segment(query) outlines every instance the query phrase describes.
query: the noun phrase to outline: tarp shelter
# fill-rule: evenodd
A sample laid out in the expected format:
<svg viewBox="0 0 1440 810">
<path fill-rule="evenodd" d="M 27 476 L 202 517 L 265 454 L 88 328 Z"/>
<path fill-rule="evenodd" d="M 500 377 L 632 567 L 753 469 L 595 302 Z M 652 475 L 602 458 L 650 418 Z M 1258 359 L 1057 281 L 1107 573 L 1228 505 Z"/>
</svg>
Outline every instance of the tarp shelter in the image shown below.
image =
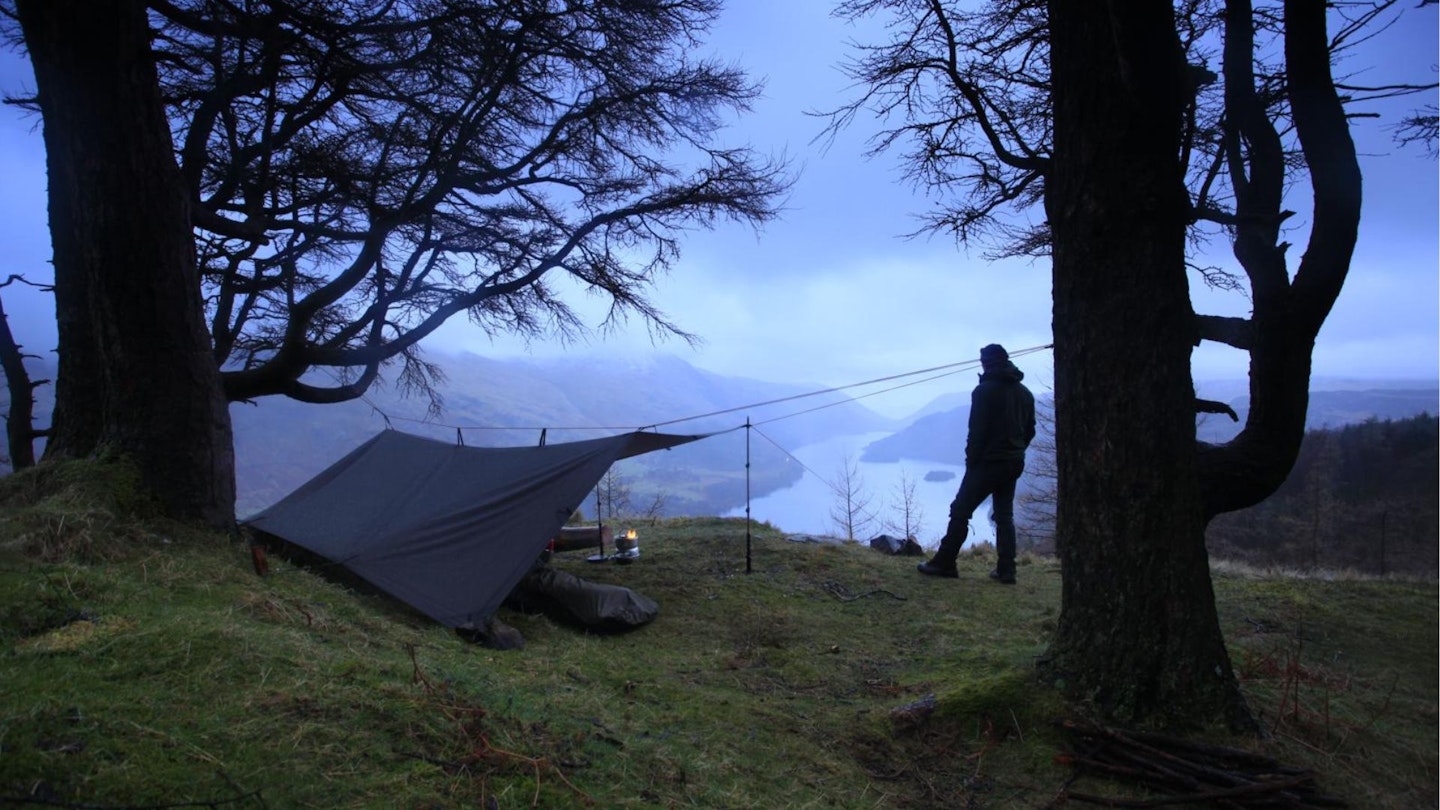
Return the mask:
<svg viewBox="0 0 1440 810">
<path fill-rule="evenodd" d="M 485 448 L 453 444 L 386 429 L 275 504 L 245 521 L 250 527 L 293 544 L 336 563 L 447 626 L 478 625 L 490 617 L 615 460 L 688 443 L 704 436 L 633 432 L 598 439 L 527 447 Z"/>
</svg>

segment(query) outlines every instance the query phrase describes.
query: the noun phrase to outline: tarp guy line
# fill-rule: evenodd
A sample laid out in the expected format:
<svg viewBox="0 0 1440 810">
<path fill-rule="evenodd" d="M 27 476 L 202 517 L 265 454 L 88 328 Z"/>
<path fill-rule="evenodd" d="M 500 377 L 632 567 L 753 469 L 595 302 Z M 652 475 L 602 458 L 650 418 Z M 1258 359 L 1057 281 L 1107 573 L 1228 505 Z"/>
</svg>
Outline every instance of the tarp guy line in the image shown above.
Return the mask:
<svg viewBox="0 0 1440 810">
<path fill-rule="evenodd" d="M 967 370 L 971 370 L 980 365 L 979 360 L 955 365 L 963 366 L 934 376 L 909 382 L 834 402 L 760 421 L 754 424 L 767 424 L 831 407 L 850 401 L 856 401 L 944 378 Z M 1019 357 L 1052 348 L 1053 344 L 1016 350 L 1010 357 Z M 914 374 L 924 373 L 924 371 L 918 371 L 896 376 L 910 376 Z M 870 383 L 858 383 L 848 387 L 865 385 Z"/>
<path fill-rule="evenodd" d="M 657 428 L 683 422 L 796 400 L 904 378 L 939 371 L 954 370 L 931 379 L 935 379 L 979 366 L 981 361 L 977 358 L 972 360 L 968 360 L 864 381 L 771 400 L 653 424 L 641 429 Z M 1016 357 L 1051 348 L 1053 343 L 1019 350 L 1009 355 Z M 922 380 L 863 395 L 869 396 L 894 390 L 927 381 Z M 864 397 L 854 397 L 850 399 L 858 399 Z M 837 405 L 843 401 L 830 404 Z M 818 407 L 810 410 L 822 409 Z"/>
<path fill-rule="evenodd" d="M 360 398 L 384 418 L 388 427 L 392 418 L 431 426 L 454 429 L 458 432 L 465 430 L 600 430 L 623 431 L 650 430 L 675 424 L 767 406 L 940 371 L 945 373 L 875 391 L 754 423 L 765 424 L 871 397 L 935 380 L 978 367 L 981 362 L 977 359 L 967 360 L 784 397 L 641 426 L 576 426 L 568 427 L 546 426 L 514 427 L 453 425 L 400 416 L 392 417 L 367 397 Z M 1017 350 L 1009 354 L 1013 358 L 1053 348 L 1053 343 Z M 717 435 L 747 427 L 748 419 L 747 423 L 726 429 L 712 432 L 706 435 Z"/>
<path fill-rule="evenodd" d="M 758 429 L 757 425 L 751 425 L 750 429 L 763 438 L 785 455 L 823 483 L 836 495 L 840 494 L 839 487 L 831 483 L 828 479 L 812 469 L 773 439 Z M 748 496 L 747 498 L 747 511 L 748 507 Z"/>
</svg>

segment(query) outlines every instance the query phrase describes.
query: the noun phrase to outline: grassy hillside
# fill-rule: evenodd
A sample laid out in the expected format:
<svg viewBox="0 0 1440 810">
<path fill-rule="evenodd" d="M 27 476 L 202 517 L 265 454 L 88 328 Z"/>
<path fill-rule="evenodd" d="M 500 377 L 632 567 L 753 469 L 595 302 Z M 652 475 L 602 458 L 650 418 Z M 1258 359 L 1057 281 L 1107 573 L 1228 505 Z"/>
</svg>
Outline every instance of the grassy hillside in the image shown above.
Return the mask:
<svg viewBox="0 0 1440 810">
<path fill-rule="evenodd" d="M 991 584 L 985 554 L 963 559 L 960 581 L 921 578 L 911 558 L 888 557 L 861 547 L 793 543 L 771 527 L 752 528 L 752 572 L 745 573 L 746 526 L 739 521 L 681 520 L 638 526 L 642 557 L 631 566 L 587 563 L 580 553 L 559 556 L 554 565 L 593 580 L 626 585 L 659 601 L 662 614 L 653 624 L 624 636 L 589 636 L 541 617 L 501 612 L 528 640 L 523 651 L 497 652 L 472 645 L 381 597 L 361 596 L 280 561 L 258 578 L 243 544 L 136 518 L 123 471 L 95 463 L 46 469 L 0 480 L 0 802 L 50 802 L 67 806 L 374 807 L 1036 808 L 1054 805 L 1064 791 L 1118 797 L 1147 795 L 1130 783 L 1076 774 L 1055 758 L 1077 743 L 1056 721 L 1084 717 L 1031 676 L 1057 620 L 1060 577 L 1053 562 L 1024 559 L 1015 588 Z M 1246 693 L 1270 735 L 1263 741 L 1210 732 L 1192 739 L 1246 748 L 1316 772 L 1319 788 L 1363 808 L 1434 808 L 1437 798 L 1437 595 L 1435 583 L 1270 579 L 1220 568 L 1215 575 L 1221 615 Z"/>
</svg>

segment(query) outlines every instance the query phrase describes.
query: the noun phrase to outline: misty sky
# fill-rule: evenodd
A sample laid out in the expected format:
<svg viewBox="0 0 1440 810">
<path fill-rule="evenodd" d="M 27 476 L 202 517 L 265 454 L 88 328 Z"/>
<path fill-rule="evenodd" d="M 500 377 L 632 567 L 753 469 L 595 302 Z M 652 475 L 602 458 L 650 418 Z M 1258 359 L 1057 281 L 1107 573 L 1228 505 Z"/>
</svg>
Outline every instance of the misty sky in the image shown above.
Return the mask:
<svg viewBox="0 0 1440 810">
<path fill-rule="evenodd" d="M 766 92 L 754 111 L 721 134 L 721 142 L 789 156 L 799 176 L 782 217 L 759 232 L 732 226 L 686 238 L 680 263 L 653 289 L 653 299 L 671 319 L 705 339 L 697 349 L 673 339 L 652 348 L 645 325 L 633 320 L 625 331 L 567 350 L 614 354 L 662 350 L 716 373 L 831 387 L 974 358 L 983 343 L 998 342 L 1017 350 L 1050 342 L 1049 266 L 1044 262 L 986 262 L 982 246 L 962 249 L 945 237 L 903 239 L 917 225 L 911 215 L 934 203 L 905 184 L 893 159 L 862 156 L 874 128 L 861 120 L 826 149 L 817 139 L 824 122 L 805 112 L 835 108 L 854 92 L 838 69 L 850 39 L 876 41 L 880 27 L 854 28 L 829 17 L 830 0 L 729 0 L 709 50 L 766 81 Z M 1436 163 L 1419 149 L 1394 147 L 1389 131 L 1403 111 L 1419 104 L 1415 98 L 1382 110 L 1380 119 L 1359 119 L 1352 130 L 1362 153 L 1365 193 L 1360 239 L 1348 282 L 1317 343 L 1315 375 L 1433 379 L 1440 373 L 1440 237 Z M 48 280 L 49 241 L 45 215 L 44 155 L 37 122 L 8 107 L 0 109 L 0 238 L 5 262 L 2 271 Z M 1362 81 L 1434 81 L 1438 54 L 1436 8 L 1417 9 L 1344 67 L 1353 72 L 1371 60 L 1378 66 L 1361 74 Z M 54 346 L 53 310 L 46 297 L 11 287 L 3 295 L 16 337 L 33 354 Z M 975 378 L 967 373 L 865 401 L 876 410 L 898 417 L 949 391 L 968 390 Z M 457 319 L 425 345 L 437 350 L 462 349 L 488 355 L 525 354 L 526 346 L 492 341 Z M 1207 346 L 1196 353 L 1196 380 L 1242 378 L 1247 370 L 1243 353 Z M 0 54 L 0 93 L 25 93 L 34 85 L 27 65 L 18 55 Z M 1214 314 L 1247 315 L 1244 296 L 1198 290 L 1196 310 Z M 1304 201 L 1294 201 L 1291 266 L 1297 264 L 1310 218 Z M 1050 354 L 1039 353 L 1017 361 L 1040 389 L 1048 386 Z M 1214 244 L 1209 261 L 1234 268 L 1226 244 Z M 604 303 L 579 299 L 576 309 L 599 318 Z M 537 343 L 527 351 L 540 357 L 563 348 Z"/>
</svg>

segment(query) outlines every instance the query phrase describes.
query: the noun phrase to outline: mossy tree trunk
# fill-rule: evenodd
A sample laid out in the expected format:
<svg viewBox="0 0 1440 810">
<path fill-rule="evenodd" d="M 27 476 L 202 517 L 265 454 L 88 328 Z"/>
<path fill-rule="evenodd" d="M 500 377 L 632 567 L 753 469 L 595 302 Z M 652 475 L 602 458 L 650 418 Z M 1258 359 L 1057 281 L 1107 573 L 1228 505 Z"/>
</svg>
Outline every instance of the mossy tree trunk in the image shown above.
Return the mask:
<svg viewBox="0 0 1440 810">
<path fill-rule="evenodd" d="M 231 426 L 205 324 L 187 196 L 178 168 L 152 57 L 145 4 L 139 0 L 18 0 L 18 16 L 35 75 L 46 148 L 60 358 L 52 436 L 45 457 L 85 457 L 107 448 L 128 456 L 137 464 L 145 483 L 172 516 L 223 526 L 233 524 L 235 489 Z"/>
<path fill-rule="evenodd" d="M 1194 399 L 1189 360 L 1197 332 L 1186 279 L 1185 240 L 1190 211 L 1179 156 L 1185 108 L 1190 89 L 1170 3 L 1128 4 L 1055 0 L 1050 3 L 1055 146 L 1045 202 L 1054 239 L 1053 260 L 1057 469 L 1059 479 L 1056 542 L 1064 573 L 1061 617 L 1047 666 L 1073 696 L 1093 701 L 1111 718 L 1191 723 L 1221 716 L 1246 725 L 1249 716 L 1231 668 L 1217 616 L 1204 541 L 1205 518 L 1195 460 Z"/>
</svg>

